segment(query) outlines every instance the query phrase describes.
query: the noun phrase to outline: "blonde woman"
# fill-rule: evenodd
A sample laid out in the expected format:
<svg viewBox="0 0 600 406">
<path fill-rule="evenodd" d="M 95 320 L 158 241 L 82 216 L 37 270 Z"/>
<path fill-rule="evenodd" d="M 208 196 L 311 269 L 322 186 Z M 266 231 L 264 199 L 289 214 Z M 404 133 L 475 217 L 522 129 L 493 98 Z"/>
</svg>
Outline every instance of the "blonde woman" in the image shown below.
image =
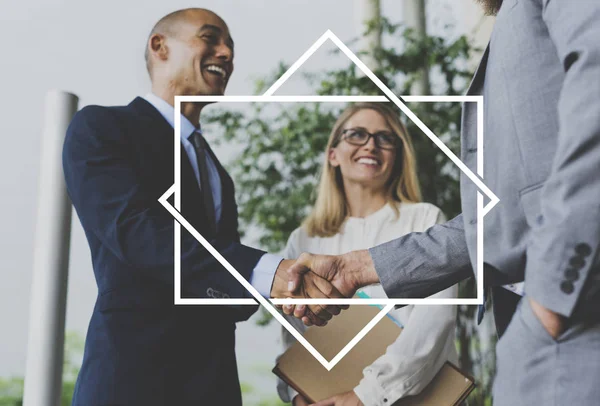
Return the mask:
<svg viewBox="0 0 600 406">
<path fill-rule="evenodd" d="M 296 258 L 303 252 L 323 254 L 340 254 L 350 251 L 369 248 L 396 238 L 406 233 L 424 231 L 435 224 L 445 221 L 443 213 L 434 205 L 420 202 L 420 190 L 417 178 L 413 148 L 404 126 L 395 112 L 382 103 L 357 103 L 346 109 L 337 120 L 331 133 L 327 148 L 315 206 L 303 224 L 291 234 L 284 252 L 285 258 Z M 404 328 L 403 332 L 381 357 L 363 371 L 363 379 L 353 391 L 339 394 L 323 403 L 329 405 L 374 405 L 389 406 L 402 397 L 419 393 L 430 381 L 447 360 L 458 362 L 454 342 L 456 310 L 455 306 L 434 306 L 418 305 L 393 310 L 388 315 Z M 308 401 L 280 380 L 277 389 L 283 401 L 291 401 L 295 405 L 307 405 Z M 359 290 L 359 294 L 375 297 L 386 297 L 381 285 L 372 285 Z M 434 296 L 449 298 L 458 296 L 456 285 Z M 289 347 L 295 340 L 287 330 L 282 329 L 282 338 L 285 348 Z M 302 332 L 306 327 L 297 319 L 288 315 L 288 320 Z"/>
</svg>

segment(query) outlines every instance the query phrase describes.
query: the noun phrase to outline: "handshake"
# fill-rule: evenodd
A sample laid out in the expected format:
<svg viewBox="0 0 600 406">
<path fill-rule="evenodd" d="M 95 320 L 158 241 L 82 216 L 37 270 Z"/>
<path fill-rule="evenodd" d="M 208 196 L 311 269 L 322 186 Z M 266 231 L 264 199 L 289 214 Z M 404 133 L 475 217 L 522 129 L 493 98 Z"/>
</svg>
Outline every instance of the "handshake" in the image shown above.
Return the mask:
<svg viewBox="0 0 600 406">
<path fill-rule="evenodd" d="M 283 260 L 276 271 L 271 290 L 271 298 L 319 299 L 351 298 L 359 288 L 379 282 L 370 254 L 366 249 L 336 256 L 302 253 L 297 260 Z M 308 326 L 312 325 L 323 326 L 334 316 L 339 314 L 342 309 L 347 309 L 348 305 L 330 305 L 312 304 L 307 306 L 303 305 L 279 305 L 287 315 L 293 315 L 302 320 L 304 324 Z"/>
</svg>

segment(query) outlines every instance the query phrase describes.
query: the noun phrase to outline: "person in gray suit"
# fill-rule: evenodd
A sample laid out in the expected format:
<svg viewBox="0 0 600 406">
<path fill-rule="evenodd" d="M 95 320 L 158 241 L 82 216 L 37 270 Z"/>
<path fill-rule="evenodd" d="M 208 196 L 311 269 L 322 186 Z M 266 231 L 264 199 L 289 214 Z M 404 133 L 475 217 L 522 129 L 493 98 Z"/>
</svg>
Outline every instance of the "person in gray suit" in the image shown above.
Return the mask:
<svg viewBox="0 0 600 406">
<path fill-rule="evenodd" d="M 480 2 L 498 14 L 491 38 L 467 94 L 484 96 L 484 182 L 501 200 L 486 216 L 484 226 L 484 275 L 486 291 L 491 291 L 500 339 L 497 346 L 497 374 L 494 386 L 495 405 L 573 404 L 582 405 L 598 404 L 600 393 L 600 263 L 598 256 L 600 240 L 600 0 L 487 0 Z M 389 297 L 426 297 L 472 275 L 476 265 L 477 188 L 464 174 L 461 182 L 462 214 L 442 225 L 437 225 L 422 233 L 414 233 L 368 250 L 352 252 L 341 256 L 318 256 L 304 253 L 289 271 L 293 290 L 302 284 L 302 275 L 310 270 L 327 278 L 345 295 L 350 296 L 359 287 L 380 281 Z M 474 173 L 477 164 L 476 105 L 465 102 L 462 120 L 462 160 Z M 521 282 L 515 293 L 504 288 Z M 293 314 L 300 316 L 303 311 L 296 309 Z"/>
</svg>

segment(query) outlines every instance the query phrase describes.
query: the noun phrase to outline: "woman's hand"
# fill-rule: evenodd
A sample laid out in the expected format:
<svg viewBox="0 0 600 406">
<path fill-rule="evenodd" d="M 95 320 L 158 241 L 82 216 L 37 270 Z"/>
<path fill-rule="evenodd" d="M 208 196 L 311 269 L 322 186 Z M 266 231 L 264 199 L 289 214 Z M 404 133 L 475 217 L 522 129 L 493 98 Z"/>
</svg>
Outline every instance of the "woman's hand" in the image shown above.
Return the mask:
<svg viewBox="0 0 600 406">
<path fill-rule="evenodd" d="M 336 395 L 330 398 L 316 403 L 311 406 L 365 406 L 362 402 L 358 397 L 354 391 L 351 391 Z"/>
</svg>

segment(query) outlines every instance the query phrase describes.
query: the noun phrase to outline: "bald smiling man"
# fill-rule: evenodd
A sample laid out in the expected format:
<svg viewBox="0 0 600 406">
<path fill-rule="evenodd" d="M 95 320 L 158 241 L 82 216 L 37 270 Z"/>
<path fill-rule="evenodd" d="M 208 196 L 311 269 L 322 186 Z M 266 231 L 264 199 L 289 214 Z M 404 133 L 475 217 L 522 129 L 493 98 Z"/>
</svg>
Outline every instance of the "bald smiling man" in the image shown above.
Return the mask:
<svg viewBox="0 0 600 406">
<path fill-rule="evenodd" d="M 73 405 L 241 405 L 241 398 L 235 355 L 235 323 L 246 319 L 256 310 L 256 306 L 174 306 L 174 219 L 156 200 L 174 183 L 174 95 L 223 95 L 233 69 L 234 43 L 226 24 L 219 16 L 205 9 L 187 9 L 168 14 L 156 24 L 148 39 L 145 57 L 152 84 L 152 92 L 126 106 L 112 107 L 88 106 L 76 114 L 67 132 L 63 153 L 64 172 L 68 191 L 87 236 L 99 293 L 87 334 L 83 363 L 75 389 Z M 240 244 L 233 182 L 208 145 L 199 126 L 200 113 L 206 103 L 186 103 L 181 106 L 181 211 L 185 218 L 265 297 L 288 297 L 286 269 L 292 262 Z M 185 229 L 181 235 L 181 296 L 197 298 L 235 298 L 250 297 L 246 290 Z M 337 307 L 310 306 L 312 322 L 322 324 L 341 310 Z M 301 296 L 325 297 L 329 283 L 316 276 Z M 328 297 L 341 297 L 333 289 Z"/>
</svg>

